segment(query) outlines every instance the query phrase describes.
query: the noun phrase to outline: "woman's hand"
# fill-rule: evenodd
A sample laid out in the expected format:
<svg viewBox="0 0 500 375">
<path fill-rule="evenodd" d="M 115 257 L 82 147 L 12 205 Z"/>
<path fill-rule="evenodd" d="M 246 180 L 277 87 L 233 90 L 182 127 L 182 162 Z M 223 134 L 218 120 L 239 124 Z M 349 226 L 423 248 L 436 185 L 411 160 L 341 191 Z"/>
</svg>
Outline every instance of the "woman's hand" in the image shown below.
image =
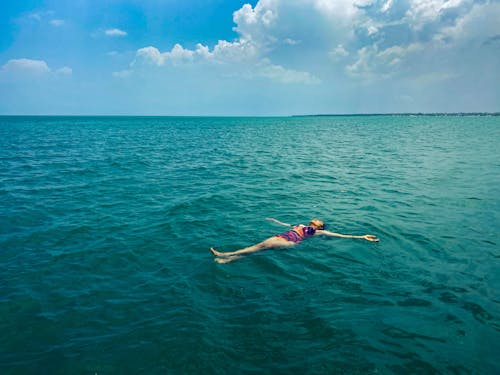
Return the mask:
<svg viewBox="0 0 500 375">
<path fill-rule="evenodd" d="M 379 240 L 376 236 L 372 235 L 364 235 L 362 238 L 369 241 L 374 242 L 379 242 Z"/>
</svg>

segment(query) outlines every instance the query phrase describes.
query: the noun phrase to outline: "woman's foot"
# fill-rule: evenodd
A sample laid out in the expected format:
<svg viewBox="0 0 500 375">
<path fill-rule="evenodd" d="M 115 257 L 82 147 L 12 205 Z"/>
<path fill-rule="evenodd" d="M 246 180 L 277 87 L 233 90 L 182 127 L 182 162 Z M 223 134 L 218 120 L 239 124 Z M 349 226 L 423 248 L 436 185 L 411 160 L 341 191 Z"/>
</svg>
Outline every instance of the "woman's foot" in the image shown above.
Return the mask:
<svg viewBox="0 0 500 375">
<path fill-rule="evenodd" d="M 214 254 L 212 255 L 219 256 L 225 256 L 225 254 L 221 252 L 217 251 L 212 247 L 211 246 L 210 251 Z"/>
</svg>

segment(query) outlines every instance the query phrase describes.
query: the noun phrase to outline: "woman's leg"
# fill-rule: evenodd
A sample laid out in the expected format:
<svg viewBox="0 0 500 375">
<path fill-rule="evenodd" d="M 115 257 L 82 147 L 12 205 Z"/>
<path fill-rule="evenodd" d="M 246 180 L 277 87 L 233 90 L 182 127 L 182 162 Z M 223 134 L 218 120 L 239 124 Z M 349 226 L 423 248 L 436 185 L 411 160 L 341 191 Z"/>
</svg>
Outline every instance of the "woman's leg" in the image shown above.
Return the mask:
<svg viewBox="0 0 500 375">
<path fill-rule="evenodd" d="M 296 243 L 282 239 L 284 238 L 274 236 L 267 239 L 255 245 L 251 246 L 231 252 L 221 252 L 217 251 L 213 248 L 210 249 L 213 254 L 220 257 L 231 257 L 237 255 L 243 255 L 255 252 L 272 248 L 285 247 L 292 246 Z"/>
</svg>

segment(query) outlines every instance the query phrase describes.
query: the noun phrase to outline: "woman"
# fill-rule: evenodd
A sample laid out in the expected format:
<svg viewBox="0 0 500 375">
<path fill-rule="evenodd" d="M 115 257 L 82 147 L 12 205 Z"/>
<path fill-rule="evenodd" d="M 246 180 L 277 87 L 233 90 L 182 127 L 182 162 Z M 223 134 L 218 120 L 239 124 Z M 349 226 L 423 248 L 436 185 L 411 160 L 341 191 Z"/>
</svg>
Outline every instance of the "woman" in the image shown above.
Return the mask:
<svg viewBox="0 0 500 375">
<path fill-rule="evenodd" d="M 227 263 L 237 259 L 244 255 L 267 249 L 294 246 L 298 244 L 303 240 L 309 237 L 320 235 L 347 238 L 356 238 L 363 239 L 374 242 L 378 242 L 379 240 L 376 236 L 370 235 L 364 235 L 360 236 L 352 235 L 346 235 L 332 232 L 325 230 L 324 224 L 321 220 L 315 219 L 311 220 L 308 226 L 300 224 L 296 226 L 282 222 L 272 218 L 267 218 L 267 220 L 282 225 L 293 228 L 291 230 L 271 237 L 255 245 L 231 252 L 222 252 L 216 251 L 213 247 L 209 249 L 217 258 L 214 260 L 219 263 Z"/>
</svg>

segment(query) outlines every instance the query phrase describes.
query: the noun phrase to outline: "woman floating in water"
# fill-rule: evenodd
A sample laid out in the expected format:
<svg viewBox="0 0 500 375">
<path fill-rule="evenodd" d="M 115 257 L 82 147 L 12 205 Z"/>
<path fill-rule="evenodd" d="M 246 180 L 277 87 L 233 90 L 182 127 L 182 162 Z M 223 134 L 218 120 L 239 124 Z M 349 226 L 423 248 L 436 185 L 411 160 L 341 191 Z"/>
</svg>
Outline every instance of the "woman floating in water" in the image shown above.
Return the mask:
<svg viewBox="0 0 500 375">
<path fill-rule="evenodd" d="M 217 251 L 213 248 L 210 249 L 213 254 L 218 258 L 214 259 L 219 263 L 227 263 L 237 259 L 244 255 L 267 249 L 294 246 L 298 244 L 306 238 L 318 235 L 322 235 L 345 238 L 352 238 L 363 239 L 374 242 L 378 242 L 379 240 L 376 236 L 370 235 L 348 235 L 331 232 L 325 229 L 325 225 L 321 220 L 315 219 L 311 220 L 308 226 L 300 224 L 296 226 L 282 222 L 272 218 L 267 218 L 267 220 L 282 225 L 293 228 L 291 230 L 271 237 L 255 245 L 251 246 L 231 252 L 221 252 Z"/>
</svg>

